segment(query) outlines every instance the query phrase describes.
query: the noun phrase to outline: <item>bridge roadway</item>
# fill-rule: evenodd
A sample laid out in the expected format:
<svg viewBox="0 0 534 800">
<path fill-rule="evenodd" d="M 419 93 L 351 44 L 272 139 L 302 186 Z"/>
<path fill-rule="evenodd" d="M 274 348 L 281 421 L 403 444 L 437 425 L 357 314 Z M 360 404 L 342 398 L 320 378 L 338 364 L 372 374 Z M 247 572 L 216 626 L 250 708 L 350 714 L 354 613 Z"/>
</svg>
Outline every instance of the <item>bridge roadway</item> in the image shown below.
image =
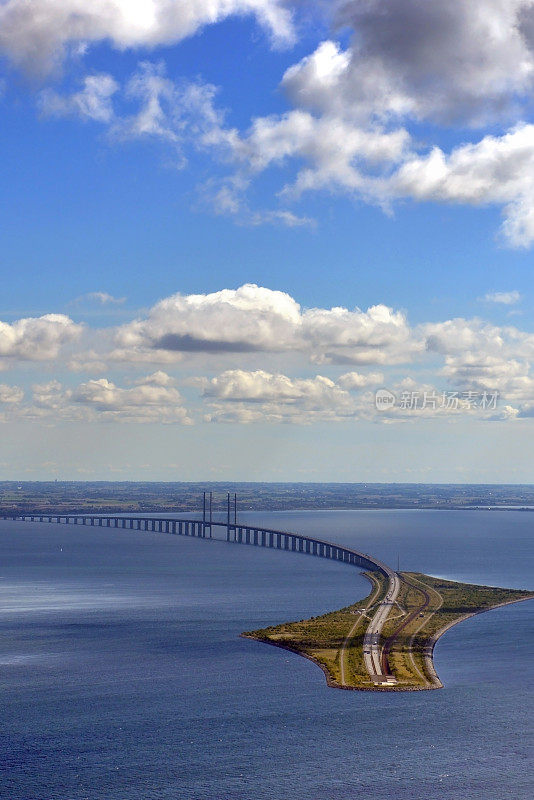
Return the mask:
<svg viewBox="0 0 534 800">
<path fill-rule="evenodd" d="M 213 528 L 225 530 L 225 541 L 303 553 L 343 562 L 367 570 L 378 571 L 388 579 L 388 593 L 376 609 L 363 640 L 364 660 L 366 668 L 371 678 L 377 685 L 395 682 L 393 677 L 388 674 L 388 667 L 386 658 L 383 673 L 381 635 L 383 626 L 392 606 L 395 602 L 400 588 L 400 578 L 389 566 L 366 554 L 328 541 L 295 533 L 240 524 L 236 522 L 194 519 L 131 516 L 83 515 L 4 515 L 3 519 L 112 528 L 164 533 L 208 539 L 213 538 Z"/>
</svg>

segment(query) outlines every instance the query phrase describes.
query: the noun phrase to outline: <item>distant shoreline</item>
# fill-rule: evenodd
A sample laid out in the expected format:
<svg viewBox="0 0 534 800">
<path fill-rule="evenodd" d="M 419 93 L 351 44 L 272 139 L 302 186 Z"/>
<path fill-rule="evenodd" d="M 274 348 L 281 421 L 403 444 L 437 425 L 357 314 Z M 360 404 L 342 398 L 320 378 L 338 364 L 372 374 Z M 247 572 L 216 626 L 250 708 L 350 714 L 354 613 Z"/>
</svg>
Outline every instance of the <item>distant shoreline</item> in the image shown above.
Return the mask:
<svg viewBox="0 0 534 800">
<path fill-rule="evenodd" d="M 63 481 L 36 482 L 30 481 L 0 481 L 0 515 L 20 514 L 118 514 L 122 513 L 153 514 L 201 513 L 205 496 L 212 496 L 212 512 L 226 514 L 228 494 L 237 500 L 237 511 L 243 513 L 254 512 L 385 511 L 390 510 L 513 511 L 534 512 L 534 484 L 450 484 L 341 482 L 198 482 L 159 482 Z"/>
<path fill-rule="evenodd" d="M 534 512 L 534 506 L 491 506 L 479 505 L 475 506 L 411 505 L 388 505 L 378 506 L 372 505 L 338 506 L 309 506 L 265 507 L 253 508 L 241 507 L 239 512 L 243 514 L 252 513 L 326 512 L 355 511 L 485 511 L 498 512 L 502 511 L 529 512 Z M 162 515 L 187 514 L 196 514 L 201 516 L 201 512 L 194 508 L 172 508 L 156 506 L 139 509 L 129 507 L 119 508 L 115 506 L 82 506 L 8 507 L 0 506 L 0 516 L 21 515 L 62 515 L 103 514 L 158 514 Z M 214 514 L 226 513 L 220 509 L 217 509 Z"/>
</svg>

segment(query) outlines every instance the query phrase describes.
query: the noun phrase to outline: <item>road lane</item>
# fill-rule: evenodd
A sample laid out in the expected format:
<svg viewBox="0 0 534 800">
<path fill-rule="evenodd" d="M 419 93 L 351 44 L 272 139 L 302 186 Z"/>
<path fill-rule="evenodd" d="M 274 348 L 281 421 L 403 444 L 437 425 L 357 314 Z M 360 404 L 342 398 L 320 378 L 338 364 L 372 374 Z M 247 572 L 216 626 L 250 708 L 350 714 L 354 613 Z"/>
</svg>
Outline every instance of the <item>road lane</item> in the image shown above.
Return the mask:
<svg viewBox="0 0 534 800">
<path fill-rule="evenodd" d="M 388 679 L 388 672 L 382 669 L 382 649 L 380 645 L 381 633 L 392 606 L 396 601 L 400 588 L 400 579 L 396 572 L 386 567 L 388 582 L 388 590 L 385 598 L 379 605 L 371 620 L 363 639 L 364 662 L 367 671 L 374 683 L 382 683 Z"/>
</svg>

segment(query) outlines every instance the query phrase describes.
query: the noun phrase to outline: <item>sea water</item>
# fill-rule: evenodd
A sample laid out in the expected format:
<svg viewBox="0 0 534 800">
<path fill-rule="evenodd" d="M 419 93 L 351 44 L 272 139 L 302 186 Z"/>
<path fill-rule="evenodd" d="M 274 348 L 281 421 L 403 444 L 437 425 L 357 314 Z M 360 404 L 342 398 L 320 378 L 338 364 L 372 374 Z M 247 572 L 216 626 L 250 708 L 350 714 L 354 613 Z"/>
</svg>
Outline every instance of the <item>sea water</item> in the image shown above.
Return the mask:
<svg viewBox="0 0 534 800">
<path fill-rule="evenodd" d="M 329 690 L 322 673 L 313 663 L 285 651 L 238 637 L 242 631 L 322 613 L 365 596 L 370 586 L 354 567 L 295 553 L 134 531 L 3 521 L 0 527 L 0 797 L 5 800 L 348 800 L 364 797 L 374 800 L 532 800 L 534 783 L 531 762 L 534 601 L 529 601 L 482 614 L 455 627 L 436 645 L 435 664 L 445 688 L 437 691 L 386 694 Z M 534 513 L 514 511 L 424 511 L 373 510 L 243 514 L 242 522 L 310 534 L 354 547 L 401 568 L 449 578 L 514 588 L 534 588 L 531 558 Z"/>
</svg>

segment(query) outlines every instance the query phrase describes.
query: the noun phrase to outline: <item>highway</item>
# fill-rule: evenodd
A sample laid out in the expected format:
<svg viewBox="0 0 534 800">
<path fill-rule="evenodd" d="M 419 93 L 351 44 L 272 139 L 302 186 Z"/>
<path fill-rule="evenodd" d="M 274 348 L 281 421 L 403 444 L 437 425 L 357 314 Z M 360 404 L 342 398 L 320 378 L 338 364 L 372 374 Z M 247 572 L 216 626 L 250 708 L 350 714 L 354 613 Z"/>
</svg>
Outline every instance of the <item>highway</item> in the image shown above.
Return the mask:
<svg viewBox="0 0 534 800">
<path fill-rule="evenodd" d="M 363 639 L 364 662 L 367 671 L 373 681 L 378 684 L 386 682 L 389 674 L 383 670 L 382 659 L 382 650 L 380 643 L 382 630 L 391 609 L 397 598 L 400 589 L 401 581 L 397 573 L 387 567 L 388 589 L 386 596 L 379 605 L 372 618 Z"/>
</svg>

